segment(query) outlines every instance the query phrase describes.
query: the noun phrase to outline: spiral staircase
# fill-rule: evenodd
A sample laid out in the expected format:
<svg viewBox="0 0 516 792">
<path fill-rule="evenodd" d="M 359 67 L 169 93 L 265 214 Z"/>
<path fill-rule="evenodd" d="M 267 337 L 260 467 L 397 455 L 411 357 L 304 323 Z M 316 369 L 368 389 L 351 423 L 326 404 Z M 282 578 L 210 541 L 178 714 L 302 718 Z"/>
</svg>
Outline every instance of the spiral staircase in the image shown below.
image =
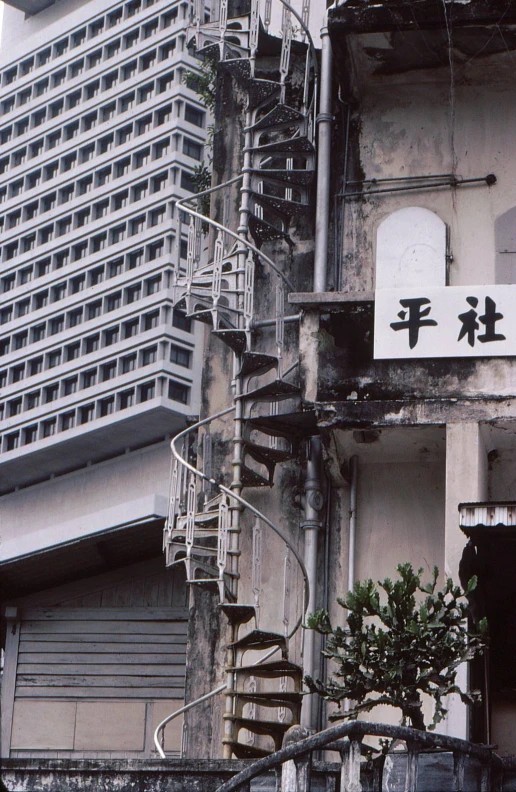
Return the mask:
<svg viewBox="0 0 516 792">
<path fill-rule="evenodd" d="M 242 496 L 242 490 L 273 487 L 276 465 L 298 457 L 301 443 L 316 432 L 314 414 L 302 408 L 295 363 L 284 369 L 285 324 L 296 318 L 287 316 L 285 293 L 295 288 L 278 264 L 261 250 L 266 243 L 274 242 L 292 250 L 295 244 L 290 234 L 292 224 L 314 209 L 310 201 L 315 162 L 313 114 L 315 98 L 314 75 L 317 68 L 313 45 L 307 31 L 308 4 L 305 0 L 302 16 L 283 0 L 282 40 L 271 79 L 270 57 L 266 77 L 260 69 L 260 43 L 269 38 L 265 28 L 270 18 L 270 0 L 265 3 L 265 27 L 259 17 L 259 0 L 251 0 L 248 15 L 231 17 L 227 0 L 221 0 L 219 20 L 203 23 L 203 3 L 197 3 L 190 39 L 199 56 L 217 60 L 219 73 L 229 74 L 247 99 L 240 182 L 240 206 L 237 229 L 202 216 L 197 205 L 184 199 L 177 207 L 190 215 L 186 269 L 178 268 L 174 285 L 174 301 L 190 318 L 210 324 L 213 334 L 232 350 L 234 362 L 233 404 L 185 431 L 174 440 L 169 513 L 163 534 L 167 565 L 185 564 L 188 584 L 214 589 L 229 623 L 229 632 L 224 743 L 225 757 L 260 758 L 280 748 L 285 731 L 300 718 L 303 669 L 288 659 L 289 640 L 300 626 L 303 612 L 292 629 L 285 615 L 281 633 L 259 629 L 259 580 L 253 580 L 254 604 L 240 603 L 238 595 L 240 518 L 244 509 L 254 514 L 253 551 L 257 553 L 263 524 L 279 534 L 287 546 L 286 571 L 290 570 L 290 556 L 295 556 L 307 586 L 306 570 L 295 548 L 274 524 Z M 216 480 L 211 469 L 211 428 L 221 416 L 234 412 L 233 479 L 229 488 Z M 254 305 L 256 264 L 266 266 L 275 285 L 275 310 L 272 320 L 257 321 Z M 306 52 L 303 83 L 294 87 L 290 76 L 294 19 L 299 23 L 310 43 L 295 45 Z M 213 260 L 201 265 L 201 234 L 203 222 L 214 228 Z M 274 326 L 274 349 L 260 342 L 261 326 Z M 195 446 L 202 426 L 203 469 L 197 468 Z M 204 192 L 222 194 L 234 187 L 235 179 Z M 259 561 L 253 568 L 253 578 L 259 576 Z M 290 586 L 285 572 L 285 599 Z"/>
</svg>

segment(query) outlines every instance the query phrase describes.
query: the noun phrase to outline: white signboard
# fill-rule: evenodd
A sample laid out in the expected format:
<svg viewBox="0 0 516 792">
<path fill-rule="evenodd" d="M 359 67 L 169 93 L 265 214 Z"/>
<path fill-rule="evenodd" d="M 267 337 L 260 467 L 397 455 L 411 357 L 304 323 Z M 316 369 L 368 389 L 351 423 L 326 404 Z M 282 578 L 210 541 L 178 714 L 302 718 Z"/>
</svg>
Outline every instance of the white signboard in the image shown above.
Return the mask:
<svg viewBox="0 0 516 792">
<path fill-rule="evenodd" d="M 379 359 L 516 356 L 516 285 L 493 285 L 489 286 L 467 286 L 432 288 L 412 288 L 380 289 L 375 292 L 374 358 Z"/>
</svg>

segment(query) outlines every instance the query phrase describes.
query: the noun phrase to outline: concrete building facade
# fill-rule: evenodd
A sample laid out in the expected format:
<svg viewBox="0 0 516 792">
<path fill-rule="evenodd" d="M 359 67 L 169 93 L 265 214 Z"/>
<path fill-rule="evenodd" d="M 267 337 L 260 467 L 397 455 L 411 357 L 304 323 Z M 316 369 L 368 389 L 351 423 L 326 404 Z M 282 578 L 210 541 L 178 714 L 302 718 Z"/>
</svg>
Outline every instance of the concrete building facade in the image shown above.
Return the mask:
<svg viewBox="0 0 516 792">
<path fill-rule="evenodd" d="M 460 684 L 480 689 L 484 704 L 469 712 L 456 696 L 449 696 L 447 717 L 438 728 L 447 736 L 498 745 L 501 755 L 514 754 L 516 682 L 511 662 L 514 541 L 514 363 L 516 336 L 512 315 L 513 283 L 513 58 L 516 15 L 505 2 L 419 0 L 372 3 L 353 0 L 330 7 L 320 53 L 315 52 L 308 25 L 309 4 L 284 10 L 281 40 L 268 34 L 269 2 L 221 3 L 213 21 L 205 22 L 202 6 L 196 3 L 191 36 L 199 53 L 217 64 L 213 186 L 209 216 L 209 262 L 197 260 L 195 233 L 188 238 L 185 270 L 174 280 L 173 305 L 189 318 L 212 325 L 205 346 L 200 422 L 173 441 L 173 466 L 164 541 L 167 570 L 185 569 L 188 590 L 186 702 L 183 750 L 185 775 L 194 758 L 236 760 L 259 760 L 279 748 L 293 724 L 315 733 L 327 726 L 332 710 L 302 691 L 304 674 L 322 678 L 330 672 L 321 657 L 319 638 L 301 626 L 307 612 L 326 607 L 334 623 L 344 619 L 336 600 L 361 579 L 392 577 L 401 561 L 462 580 L 479 575 L 471 617 L 488 616 L 491 639 L 489 655 L 459 672 Z M 155 751 L 165 760 L 171 720 L 156 731 Z M 361 748 L 356 739 L 344 753 L 341 790 L 349 780 L 349 754 Z M 396 723 L 399 714 L 381 706 L 371 718 Z M 202 220 L 197 204 L 182 200 L 180 209 L 196 221 Z M 335 789 L 335 772 L 325 769 L 327 788 Z M 485 773 L 474 788 L 495 788 Z M 31 631 L 43 615 L 28 611 Z M 346 788 L 360 790 L 359 774 Z M 402 788 L 416 790 L 415 777 Z"/>
<path fill-rule="evenodd" d="M 187 231 L 174 204 L 195 189 L 194 171 L 204 160 L 208 113 L 184 80 L 185 72 L 199 67 L 185 43 L 191 8 L 188 2 L 94 2 L 16 3 L 5 5 L 0 66 L 1 328 L 0 553 L 5 659 L 2 705 L 2 756 L 75 754 L 150 755 L 152 722 L 168 712 L 183 695 L 185 667 L 184 576 L 161 565 L 161 529 L 167 511 L 170 439 L 199 409 L 201 329 L 173 306 L 173 278 L 185 263 Z M 61 640 L 51 641 L 47 629 L 32 634 L 27 613 L 45 605 Z M 178 618 L 167 631 L 179 641 L 177 652 L 160 634 L 167 611 Z M 171 662 L 175 676 L 171 683 L 159 678 L 164 662 Z M 111 723 L 103 737 L 90 725 L 106 718 Z M 176 731 L 172 750 L 179 751 L 181 733 Z M 146 636 L 160 632 L 151 651 Z M 30 646 L 24 661 L 22 630 Z M 71 619 L 58 625 L 64 608 Z M 82 723 L 89 735 L 77 738 Z M 170 651 L 160 654 L 160 639 Z M 93 621 L 95 639 L 87 640 Z"/>
</svg>

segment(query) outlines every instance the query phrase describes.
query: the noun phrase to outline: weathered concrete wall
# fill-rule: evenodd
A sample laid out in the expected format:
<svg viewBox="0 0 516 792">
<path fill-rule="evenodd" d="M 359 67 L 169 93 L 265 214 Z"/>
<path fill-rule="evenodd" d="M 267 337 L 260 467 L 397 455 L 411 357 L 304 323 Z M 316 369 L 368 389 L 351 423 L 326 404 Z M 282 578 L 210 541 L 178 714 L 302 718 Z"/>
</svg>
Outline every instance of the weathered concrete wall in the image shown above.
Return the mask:
<svg viewBox="0 0 516 792">
<path fill-rule="evenodd" d="M 215 761 L 205 760 L 172 760 L 164 761 L 112 760 L 108 763 L 90 760 L 75 761 L 61 760 L 3 760 L 2 779 L 8 792 L 93 792 L 178 792 L 214 792 L 223 783 L 248 766 L 250 761 Z M 314 762 L 313 791 L 322 792 L 326 789 L 326 777 L 330 778 L 334 785 L 340 770 L 340 764 L 325 762 Z M 253 789 L 271 792 L 277 788 L 274 774 L 260 776 L 253 783 Z"/>
<path fill-rule="evenodd" d="M 493 283 L 494 279 L 495 246 L 494 219 L 515 205 L 516 199 L 515 180 L 516 170 L 512 142 L 516 119 L 514 86 L 503 78 L 492 84 L 503 57 L 482 58 L 483 70 L 481 83 L 476 70 L 470 80 L 462 79 L 451 88 L 449 69 L 421 70 L 388 76 L 373 75 L 362 87 L 356 121 L 360 125 L 359 158 L 364 177 L 380 179 L 454 173 L 466 179 L 494 173 L 498 180 L 495 186 L 473 185 L 453 190 L 446 188 L 373 196 L 365 202 L 346 201 L 345 262 L 343 288 L 347 290 L 372 289 L 375 283 L 374 270 L 376 230 L 382 219 L 395 210 L 409 206 L 421 206 L 437 213 L 449 226 L 453 262 L 450 268 L 451 285 Z M 379 183 L 378 188 L 389 186 Z"/>
</svg>

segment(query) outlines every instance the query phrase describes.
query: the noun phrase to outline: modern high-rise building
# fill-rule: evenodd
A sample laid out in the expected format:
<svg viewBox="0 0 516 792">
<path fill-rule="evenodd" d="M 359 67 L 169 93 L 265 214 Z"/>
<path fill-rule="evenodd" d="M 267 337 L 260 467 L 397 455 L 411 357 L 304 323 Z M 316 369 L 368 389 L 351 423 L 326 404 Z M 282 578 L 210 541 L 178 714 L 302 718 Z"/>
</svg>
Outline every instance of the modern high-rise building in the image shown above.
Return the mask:
<svg viewBox="0 0 516 792">
<path fill-rule="evenodd" d="M 2 756 L 53 751 L 122 751 L 141 756 L 150 749 L 150 727 L 160 701 L 183 697 L 184 641 L 177 657 L 177 686 L 153 673 L 152 663 L 138 664 L 139 685 L 135 683 L 135 635 L 160 633 L 154 642 L 159 650 L 163 614 L 148 608 L 179 608 L 173 632 L 183 633 L 184 586 L 174 570 L 166 572 L 161 552 L 161 532 L 167 505 L 170 439 L 199 409 L 200 329 L 172 304 L 172 278 L 177 262 L 186 257 L 186 224 L 181 227 L 174 202 L 194 191 L 194 170 L 204 160 L 207 114 L 196 93 L 185 84 L 185 71 L 199 67 L 185 43 L 191 3 L 159 0 L 31 2 L 5 5 L 0 60 L 0 324 L 0 572 L 3 600 L 20 644 L 15 653 L 7 640 L 3 689 Z M 56 606 L 69 601 L 89 607 L 87 626 L 63 621 L 58 632 L 71 635 L 70 652 L 83 639 L 83 651 L 72 679 L 72 660 L 62 640 L 57 641 L 58 653 L 51 658 L 42 642 L 28 688 L 23 677 L 24 612 L 39 605 Z M 119 720 L 111 739 L 86 732 L 91 716 Z M 43 676 L 56 662 L 54 682 Z M 99 618 L 116 605 L 117 611 L 100 624 Z M 104 655 L 99 636 L 108 631 Z M 87 667 L 94 651 L 100 665 Z M 155 644 L 146 642 L 145 662 Z"/>
</svg>

